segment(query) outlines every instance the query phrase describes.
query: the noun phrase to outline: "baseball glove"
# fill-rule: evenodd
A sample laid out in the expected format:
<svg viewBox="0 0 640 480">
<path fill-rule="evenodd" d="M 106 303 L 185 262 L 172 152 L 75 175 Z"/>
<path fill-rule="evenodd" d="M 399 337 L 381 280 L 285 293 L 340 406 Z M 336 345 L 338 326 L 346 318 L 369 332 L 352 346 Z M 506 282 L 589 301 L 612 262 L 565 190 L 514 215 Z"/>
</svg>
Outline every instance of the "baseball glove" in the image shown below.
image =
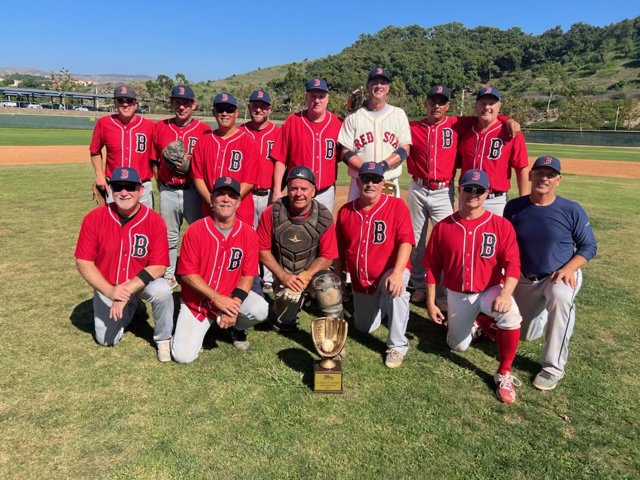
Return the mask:
<svg viewBox="0 0 640 480">
<path fill-rule="evenodd" d="M 91 187 L 92 191 L 92 197 L 95 202 L 98 206 L 102 206 L 106 204 L 107 194 L 106 190 L 98 187 L 96 183 L 97 182 L 93 182 Z"/>
<path fill-rule="evenodd" d="M 311 329 L 313 342 L 316 349 L 320 356 L 331 358 L 340 354 L 344 347 L 347 337 L 348 329 L 348 325 L 346 321 L 342 319 L 334 317 L 321 317 L 312 320 Z"/>
<path fill-rule="evenodd" d="M 190 162 L 186 153 L 184 144 L 182 140 L 178 140 L 170 143 L 163 149 L 162 156 L 168 168 L 182 175 L 188 173 Z"/>
<path fill-rule="evenodd" d="M 385 181 L 383 186 L 382 193 L 392 196 L 396 196 L 397 194 L 397 188 L 395 183 L 390 181 Z"/>
<path fill-rule="evenodd" d="M 347 114 L 351 113 L 357 110 L 365 104 L 365 94 L 366 90 L 364 86 L 353 90 L 347 98 L 346 104 L 345 106 Z"/>
</svg>

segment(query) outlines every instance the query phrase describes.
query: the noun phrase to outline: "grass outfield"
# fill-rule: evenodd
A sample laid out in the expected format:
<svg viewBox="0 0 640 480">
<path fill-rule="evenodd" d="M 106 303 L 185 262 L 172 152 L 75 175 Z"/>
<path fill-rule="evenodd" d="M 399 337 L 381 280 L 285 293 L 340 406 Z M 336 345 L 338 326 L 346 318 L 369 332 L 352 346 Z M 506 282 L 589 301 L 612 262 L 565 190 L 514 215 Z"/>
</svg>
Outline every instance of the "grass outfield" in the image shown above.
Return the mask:
<svg viewBox="0 0 640 480">
<path fill-rule="evenodd" d="M 590 146 L 528 143 L 527 145 L 528 155 L 535 157 L 549 154 L 560 158 L 572 158 L 621 161 L 634 162 L 640 162 L 640 148 L 634 147 L 606 147 Z"/>
<path fill-rule="evenodd" d="M 640 267 L 640 214 L 637 208 L 637 181 L 566 175 L 560 192 L 581 202 L 590 214 L 599 243 L 599 256 L 586 267 L 584 284 L 578 299 L 578 317 L 567 375 L 555 391 L 543 393 L 532 389 L 531 379 L 539 369 L 541 342 L 521 344 L 513 371 L 523 382 L 516 404 L 504 406 L 493 395 L 492 376 L 497 366 L 495 344 L 481 343 L 462 354 L 447 350 L 443 330 L 424 319 L 424 310 L 414 307 L 409 323 L 410 353 L 400 370 L 388 370 L 382 365 L 386 327 L 371 335 L 350 334 L 345 369 L 345 393 L 340 396 L 316 395 L 310 389 L 313 350 L 308 332 L 309 315 L 302 316 L 302 332 L 285 337 L 263 328 L 249 333 L 253 348 L 245 354 L 235 350 L 225 338 L 208 337 L 201 357 L 192 365 L 162 364 L 156 361 L 150 326 L 139 321 L 116 348 L 98 347 L 92 340 L 91 291 L 74 269 L 73 252 L 81 218 L 92 207 L 87 188 L 93 177 L 90 165 L 58 165 L 30 167 L 0 167 L 0 200 L 6 211 L 0 232 L 2 242 L 0 319 L 4 339 L 0 385 L 0 426 L 4 446 L 0 452 L 0 478 L 118 478 L 122 479 L 277 478 L 476 478 L 535 479 L 558 478 L 633 478 L 640 470 L 640 415 L 638 399 L 640 362 L 636 353 L 640 292 L 630 278 Z"/>
<path fill-rule="evenodd" d="M 92 130 L 70 129 L 28 128 L 0 128 L 0 146 L 37 146 L 60 145 L 87 145 L 91 142 Z"/>
</svg>

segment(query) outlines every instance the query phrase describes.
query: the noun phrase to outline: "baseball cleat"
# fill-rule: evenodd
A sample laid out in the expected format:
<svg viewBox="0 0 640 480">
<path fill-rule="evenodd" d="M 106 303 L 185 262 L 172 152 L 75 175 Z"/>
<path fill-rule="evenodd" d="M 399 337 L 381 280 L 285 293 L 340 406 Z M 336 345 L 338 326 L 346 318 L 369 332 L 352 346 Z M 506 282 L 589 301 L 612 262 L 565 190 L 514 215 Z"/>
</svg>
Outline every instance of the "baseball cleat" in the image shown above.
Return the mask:
<svg viewBox="0 0 640 480">
<path fill-rule="evenodd" d="M 404 359 L 405 355 L 398 350 L 393 348 L 387 350 L 385 360 L 385 366 L 389 368 L 396 368 L 400 367 Z"/>
<path fill-rule="evenodd" d="M 231 335 L 232 341 L 233 346 L 239 350 L 243 351 L 247 351 L 250 346 L 247 336 L 246 330 L 239 330 L 234 327 L 230 327 L 229 331 Z"/>
<path fill-rule="evenodd" d="M 561 378 L 546 371 L 542 370 L 537 374 L 532 383 L 535 388 L 542 391 L 549 391 L 554 389 Z"/>
<path fill-rule="evenodd" d="M 516 398 L 516 386 L 521 386 L 521 382 L 509 372 L 503 375 L 499 373 L 495 373 L 494 380 L 497 386 L 496 391 L 496 395 L 499 400 L 506 404 L 510 404 L 514 402 Z"/>
<path fill-rule="evenodd" d="M 171 361 L 170 344 L 170 340 L 161 341 L 157 342 L 157 357 L 160 362 L 167 362 Z"/>
</svg>

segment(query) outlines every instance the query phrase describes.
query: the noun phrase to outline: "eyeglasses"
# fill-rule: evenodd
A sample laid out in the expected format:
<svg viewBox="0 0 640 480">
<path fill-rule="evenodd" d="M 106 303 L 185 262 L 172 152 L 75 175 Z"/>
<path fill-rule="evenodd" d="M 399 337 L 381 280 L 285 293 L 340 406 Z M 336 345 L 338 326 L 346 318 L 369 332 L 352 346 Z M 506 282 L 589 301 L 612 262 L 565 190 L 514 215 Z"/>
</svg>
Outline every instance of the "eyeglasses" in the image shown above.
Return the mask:
<svg viewBox="0 0 640 480">
<path fill-rule="evenodd" d="M 486 192 L 486 189 L 482 187 L 464 186 L 463 189 L 464 192 L 473 194 L 482 195 Z"/>
<path fill-rule="evenodd" d="M 226 113 L 231 114 L 229 113 L 234 113 L 237 109 L 238 108 L 232 105 L 219 105 L 214 107 L 215 109 L 216 114 Z"/>
<path fill-rule="evenodd" d="M 361 175 L 360 178 L 363 184 L 371 183 L 376 184 L 377 184 L 381 183 L 384 179 L 383 177 L 370 175 Z"/>
<path fill-rule="evenodd" d="M 117 98 L 116 101 L 119 104 L 126 104 L 124 103 L 131 104 L 136 103 L 136 99 L 130 98 Z"/>
<path fill-rule="evenodd" d="M 127 182 L 119 183 L 115 182 L 110 184 L 111 189 L 113 193 L 116 193 L 126 189 L 127 192 L 131 192 L 136 191 L 138 185 L 134 183 Z"/>
<path fill-rule="evenodd" d="M 212 197 L 225 196 L 225 195 L 230 198 L 235 199 L 239 199 L 241 194 L 237 192 L 231 188 L 221 187 L 223 188 L 219 188 L 212 193 Z"/>
</svg>

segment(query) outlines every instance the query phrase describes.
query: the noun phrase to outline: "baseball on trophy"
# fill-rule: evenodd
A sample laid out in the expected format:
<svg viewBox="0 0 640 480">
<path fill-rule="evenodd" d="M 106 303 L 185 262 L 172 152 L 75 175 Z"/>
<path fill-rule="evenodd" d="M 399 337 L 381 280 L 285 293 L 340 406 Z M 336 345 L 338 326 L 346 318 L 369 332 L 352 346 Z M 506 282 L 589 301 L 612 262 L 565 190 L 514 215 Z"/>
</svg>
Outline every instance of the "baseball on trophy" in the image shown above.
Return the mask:
<svg viewBox="0 0 640 480">
<path fill-rule="evenodd" d="M 323 339 L 321 346 L 323 351 L 326 352 L 330 352 L 333 350 L 334 346 L 334 342 L 330 339 L 325 339 L 324 341 Z"/>
</svg>

